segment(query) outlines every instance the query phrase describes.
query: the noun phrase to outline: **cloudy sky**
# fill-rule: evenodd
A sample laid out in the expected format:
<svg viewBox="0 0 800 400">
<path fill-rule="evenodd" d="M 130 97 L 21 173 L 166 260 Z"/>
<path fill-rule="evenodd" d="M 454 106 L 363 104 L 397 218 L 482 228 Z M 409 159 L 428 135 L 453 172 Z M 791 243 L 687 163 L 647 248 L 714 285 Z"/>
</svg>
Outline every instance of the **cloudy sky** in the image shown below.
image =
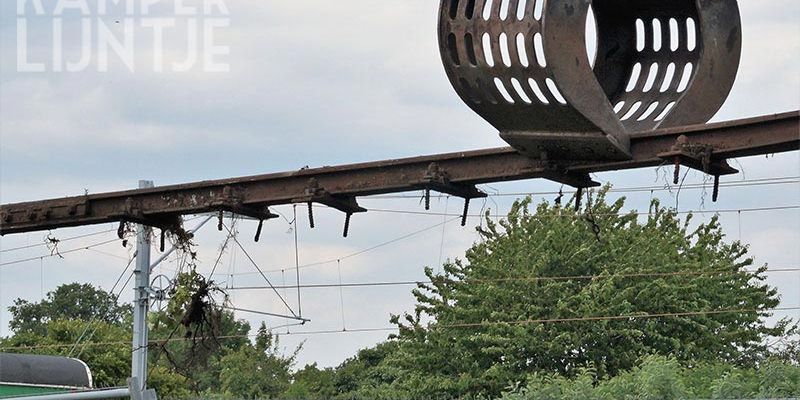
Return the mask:
<svg viewBox="0 0 800 400">
<path fill-rule="evenodd" d="M 202 1 L 184 1 L 201 13 L 175 9 L 174 3 L 163 0 L 144 13 L 140 8 L 128 16 L 122 6 L 100 15 L 97 0 L 88 1 L 88 15 L 71 8 L 54 17 L 56 1 L 43 0 L 44 15 L 37 15 L 33 0 L 21 16 L 14 1 L 0 1 L 0 201 L 4 203 L 131 188 L 141 179 L 152 179 L 158 185 L 425 154 L 501 146 L 497 133 L 462 103 L 450 87 L 440 63 L 436 39 L 437 0 L 254 1 L 236 0 L 210 2 L 210 15 L 202 15 Z M 310 230 L 302 207 L 298 219 L 300 264 L 342 259 L 301 270 L 301 283 L 337 283 L 358 282 L 422 279 L 423 266 L 438 266 L 445 259 L 459 257 L 476 239 L 474 218 L 466 229 L 439 215 L 409 215 L 376 211 L 354 217 L 350 239 L 341 238 L 342 215 L 323 209 L 317 210 L 317 229 Z M 715 210 L 733 210 L 719 214 L 730 239 L 747 241 L 758 261 L 774 268 L 800 267 L 800 210 L 752 211 L 748 208 L 800 205 L 800 160 L 797 153 L 737 160 L 745 174 L 724 178 L 728 181 L 795 177 L 777 184 L 726 188 L 717 205 L 705 200 L 701 190 L 671 191 L 624 193 L 631 209 L 645 209 L 652 195 L 683 210 L 702 210 L 699 220 L 708 220 Z M 799 109 L 800 105 L 800 3 L 795 0 L 740 0 L 745 34 L 742 65 L 733 92 L 714 120 L 720 121 Z M 78 281 L 110 288 L 123 269 L 130 251 L 115 243 L 83 251 L 0 267 L 0 335 L 8 335 L 6 307 L 19 297 L 34 301 L 60 284 Z M 291 332 L 389 327 L 388 315 L 412 309 L 411 286 L 375 288 L 307 289 L 301 293 L 302 312 L 312 322 Z M 288 218 L 269 222 L 258 245 L 245 239 L 242 244 L 275 283 L 295 284 L 292 206 L 276 208 Z M 290 351 L 303 342 L 298 364 L 313 362 L 330 367 L 386 337 L 385 331 L 320 335 L 284 334 L 280 345 Z M 239 249 L 226 252 L 216 280 L 230 286 L 265 285 Z M 42 242 L 46 232 L 7 236 L 0 240 L 0 264 L 50 254 L 46 246 L 9 250 Z M 665 185 L 663 171 L 646 170 L 599 174 L 596 178 L 622 188 Z M 127 63 L 111 51 L 107 68 L 102 68 L 102 51 L 95 41 L 102 30 L 121 37 L 128 29 L 135 42 Z M 239 308 L 286 313 L 274 292 L 233 290 L 233 302 Z M 225 237 L 210 224 L 198 233 L 200 269 L 208 272 Z M 780 288 L 784 307 L 800 306 L 800 276 L 796 273 L 771 273 L 770 282 Z M 491 193 L 550 192 L 560 187 L 542 180 L 485 186 Z M 389 210 L 422 210 L 417 198 L 362 199 L 367 208 Z M 113 231 L 63 243 L 60 250 L 80 248 L 114 238 Z M 113 225 L 53 231 L 59 239 L 116 229 Z M 175 24 L 164 30 L 163 51 L 156 51 L 153 31 L 144 20 Z M 433 212 L 460 212 L 458 199 L 434 199 Z M 513 197 L 492 197 L 484 207 L 506 213 Z M 86 67 L 74 72 L 57 72 L 58 59 L 73 65 L 89 54 Z M 42 64 L 43 72 L 19 72 L 20 46 L 29 65 Z M 239 317 L 276 326 L 286 321 L 240 312 Z M 243 239 L 251 237 L 256 227 L 245 221 L 239 225 Z M 89 51 L 82 49 L 83 22 L 90 29 Z M 168 274 L 178 266 L 171 258 L 160 272 Z M 405 236 L 409 237 L 354 256 L 350 255 Z M 692 172 L 685 182 L 702 183 L 703 176 Z M 296 292 L 284 294 L 297 310 Z M 133 297 L 129 286 L 123 292 L 124 299 Z M 212 72 L 224 63 L 228 72 Z M 174 63 L 184 64 L 183 70 L 174 72 Z"/>
</svg>

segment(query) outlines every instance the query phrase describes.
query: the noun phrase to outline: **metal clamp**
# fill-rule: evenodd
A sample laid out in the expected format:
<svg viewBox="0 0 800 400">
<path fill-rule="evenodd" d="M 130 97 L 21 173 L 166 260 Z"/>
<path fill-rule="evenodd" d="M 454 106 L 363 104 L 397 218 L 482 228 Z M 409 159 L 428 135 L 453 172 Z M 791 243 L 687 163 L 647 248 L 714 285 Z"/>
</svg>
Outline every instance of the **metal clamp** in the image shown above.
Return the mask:
<svg viewBox="0 0 800 400">
<path fill-rule="evenodd" d="M 308 206 L 309 222 L 312 229 L 315 227 L 313 211 L 313 203 L 319 203 L 342 212 L 346 214 L 343 233 L 343 237 L 348 237 L 350 225 L 350 221 L 353 214 L 367 212 L 368 210 L 360 206 L 354 196 L 339 196 L 332 194 L 320 186 L 318 181 L 313 178 L 309 180 L 304 197 L 292 200 L 295 203 L 306 203 Z"/>
<path fill-rule="evenodd" d="M 728 164 L 727 160 L 723 159 L 714 159 L 714 147 L 704 144 L 690 143 L 687 136 L 681 135 L 677 139 L 675 144 L 670 151 L 658 154 L 658 157 L 674 165 L 673 184 L 680 184 L 680 169 L 682 165 L 705 173 L 714 177 L 714 185 L 712 199 L 713 203 L 718 200 L 719 192 L 720 176 L 737 174 L 739 171 Z"/>
<path fill-rule="evenodd" d="M 467 221 L 470 199 L 484 198 L 488 195 L 481 191 L 474 185 L 460 184 L 451 182 L 448 174 L 435 162 L 430 164 L 426 172 L 423 176 L 420 182 L 416 185 L 425 191 L 425 209 L 430 210 L 430 194 L 432 190 L 457 197 L 463 198 L 465 202 L 460 225 L 465 226 Z"/>
</svg>

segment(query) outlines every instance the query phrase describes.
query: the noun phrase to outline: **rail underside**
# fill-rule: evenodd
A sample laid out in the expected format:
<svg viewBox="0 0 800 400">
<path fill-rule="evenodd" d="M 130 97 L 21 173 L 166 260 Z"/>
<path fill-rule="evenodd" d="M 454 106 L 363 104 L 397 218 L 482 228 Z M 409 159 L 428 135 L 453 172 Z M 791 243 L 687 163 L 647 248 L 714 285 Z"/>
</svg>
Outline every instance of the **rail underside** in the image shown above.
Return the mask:
<svg viewBox="0 0 800 400">
<path fill-rule="evenodd" d="M 800 150 L 800 111 L 719 123 L 661 130 L 631 135 L 631 160 L 612 162 L 567 162 L 535 160 L 520 154 L 510 147 L 397 159 L 192 183 L 143 189 L 2 205 L 0 209 L 0 235 L 121 221 L 135 222 L 165 229 L 176 228 L 180 215 L 224 211 L 231 212 L 263 220 L 275 217 L 268 210 L 269 206 L 298 203 L 321 203 L 349 214 L 366 211 L 357 205 L 356 198 L 363 196 L 419 190 L 443 192 L 467 199 L 484 196 L 475 186 L 484 183 L 544 178 L 581 188 L 597 185 L 589 178 L 589 173 L 676 164 L 697 169 L 716 176 L 738 172 L 725 162 L 730 158 Z"/>
</svg>

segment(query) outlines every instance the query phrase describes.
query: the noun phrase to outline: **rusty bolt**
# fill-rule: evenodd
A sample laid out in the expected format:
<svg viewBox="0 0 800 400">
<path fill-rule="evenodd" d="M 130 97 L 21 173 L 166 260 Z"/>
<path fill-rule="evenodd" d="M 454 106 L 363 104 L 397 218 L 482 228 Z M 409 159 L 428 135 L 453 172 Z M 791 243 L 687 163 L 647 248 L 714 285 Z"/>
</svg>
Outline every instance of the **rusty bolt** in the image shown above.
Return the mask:
<svg viewBox="0 0 800 400">
<path fill-rule="evenodd" d="M 714 181 L 712 198 L 712 202 L 717 202 L 719 195 L 720 175 L 715 175 L 714 177 Z"/>
<path fill-rule="evenodd" d="M 352 213 L 346 213 L 345 224 L 344 226 L 343 237 L 347 238 L 349 233 L 350 221 L 351 221 Z"/>
<path fill-rule="evenodd" d="M 677 185 L 679 183 L 680 179 L 680 172 L 681 162 L 680 157 L 676 157 L 675 156 L 674 163 L 675 169 L 674 167 L 673 183 Z"/>
</svg>

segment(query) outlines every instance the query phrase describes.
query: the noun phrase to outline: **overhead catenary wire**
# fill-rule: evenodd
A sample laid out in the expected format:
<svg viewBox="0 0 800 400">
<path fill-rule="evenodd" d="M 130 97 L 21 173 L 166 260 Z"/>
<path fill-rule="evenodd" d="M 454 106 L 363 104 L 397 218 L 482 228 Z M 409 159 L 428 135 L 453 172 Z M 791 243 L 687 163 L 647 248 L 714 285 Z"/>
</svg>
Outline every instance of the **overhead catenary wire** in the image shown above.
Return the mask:
<svg viewBox="0 0 800 400">
<path fill-rule="evenodd" d="M 672 209 L 669 211 L 679 215 L 694 214 L 725 214 L 743 212 L 759 212 L 778 211 L 800 209 L 800 205 L 787 205 L 785 206 L 761 207 L 734 209 L 687 210 L 681 211 Z M 373 209 L 369 212 L 411 215 L 432 216 L 447 216 L 451 217 L 455 216 L 462 217 L 458 214 L 451 214 L 436 212 L 407 210 L 389 209 Z M 597 213 L 593 213 L 594 217 L 603 216 L 618 216 L 631 215 L 644 216 L 652 214 L 652 212 L 635 212 L 622 212 L 614 214 Z M 550 216 L 556 218 L 574 218 L 579 219 L 585 217 L 580 214 L 562 214 Z M 474 214 L 469 214 L 468 218 L 482 218 L 486 215 Z M 507 215 L 494 214 L 489 217 L 496 218 L 502 218 Z"/>
<path fill-rule="evenodd" d="M 223 223 L 222 225 L 230 234 L 232 239 L 242 251 L 245 256 L 251 263 L 266 282 L 272 287 L 274 292 L 294 317 L 298 318 L 299 317 L 283 297 L 277 290 L 271 282 L 267 277 L 260 267 L 251 256 L 244 247 L 238 240 L 236 236 L 227 225 Z"/>
<path fill-rule="evenodd" d="M 461 215 L 453 214 L 419 211 L 376 209 L 371 209 L 370 212 L 382 212 L 396 214 L 405 214 L 429 216 L 436 216 L 453 217 L 444 221 L 407 234 L 353 253 L 348 254 L 338 257 L 301 265 L 296 268 L 303 269 L 332 264 L 340 260 L 349 259 L 401 241 L 418 235 L 437 228 L 461 218 Z M 783 206 L 752 208 L 745 208 L 734 210 L 695 210 L 673 211 L 677 214 L 696 214 L 711 213 L 720 214 L 750 212 L 761 212 L 778 211 L 800 209 L 800 205 L 791 205 L 787 206 Z M 639 216 L 650 215 L 652 212 L 622 212 L 612 215 L 635 215 Z M 565 213 L 557 216 L 551 216 L 558 218 L 583 218 L 583 215 L 569 213 Z M 286 267 L 264 271 L 266 273 L 277 273 L 285 270 Z M 608 214 L 598 213 L 594 213 L 594 217 L 608 216 Z M 248 272 L 235 274 L 240 276 L 255 275 Z M 470 215 L 471 218 L 485 217 L 483 215 Z M 501 218 L 505 215 L 495 215 L 494 218 Z"/>
<path fill-rule="evenodd" d="M 115 295 L 114 292 L 136 258 L 138 252 L 134 252 L 133 256 L 131 256 L 123 270 L 116 280 L 114 284 L 109 292 L 116 303 L 121 295 L 122 291 L 130 279 L 130 276 L 125 284 L 120 288 L 120 292 Z M 100 318 L 105 318 L 108 316 L 108 312 L 99 318 L 96 316 L 89 321 L 81 334 L 76 341 L 73 347 L 70 349 L 69 356 L 71 356 L 84 337 L 84 336 L 94 322 L 95 322 Z M 88 337 L 91 338 L 96 331 L 98 326 L 96 326 Z M 84 348 L 81 348 L 81 352 L 78 355 L 83 352 Z"/>
<path fill-rule="evenodd" d="M 420 229 L 404 235 L 378 244 L 367 248 L 332 259 L 300 265 L 296 268 L 301 269 L 305 269 L 327 264 L 331 264 L 348 259 L 356 257 L 375 250 L 401 241 L 435 229 L 443 225 L 454 221 L 460 217 L 460 216 L 437 224 Z M 281 268 L 264 271 L 262 273 L 275 273 L 282 272 L 290 268 Z M 240 276 L 253 275 L 258 274 L 253 272 L 247 273 L 239 273 L 234 275 Z"/>
<path fill-rule="evenodd" d="M 49 254 L 17 260 L 0 263 L 0 267 L 34 261 L 46 258 L 57 257 L 61 255 L 69 254 L 77 252 L 89 250 L 93 248 L 102 246 L 119 241 L 120 239 L 116 238 L 111 240 L 101 242 L 90 245 L 72 249 L 68 250 L 60 251 L 57 253 Z"/>
<path fill-rule="evenodd" d="M 720 182 L 720 188 L 728 188 L 751 187 L 794 184 L 800 184 L 800 176 L 786 176 L 788 177 L 770 178 L 725 182 Z M 645 192 L 668 191 L 677 190 L 679 185 L 655 185 L 651 186 L 638 186 L 614 188 L 609 189 L 609 193 L 632 193 Z M 497 192 L 487 193 L 488 197 L 509 197 L 542 196 L 558 195 L 562 193 L 558 191 L 539 191 L 537 192 Z M 413 199 L 418 199 L 419 195 L 404 195 L 379 195 L 366 197 L 365 200 Z M 709 184 L 702 182 L 700 183 L 692 183 L 680 185 L 683 190 L 688 190 L 707 189 Z M 447 194 L 431 195 L 432 198 L 449 196 Z M 563 192 L 563 194 L 567 194 L 571 192 Z"/>
<path fill-rule="evenodd" d="M 435 329 L 480 328 L 507 325 L 511 326 L 518 325 L 608 321 L 621 321 L 634 322 L 634 320 L 679 317 L 684 317 L 747 313 L 786 312 L 800 310 L 800 306 L 782 307 L 768 309 L 726 309 L 660 313 L 640 312 L 609 316 L 586 316 L 527 319 L 508 321 L 485 321 L 473 323 L 465 323 L 443 324 L 435 323 L 425 328 Z M 346 334 L 372 332 L 399 331 L 399 327 L 377 327 L 373 328 L 357 328 L 346 330 L 334 330 L 298 331 L 286 333 L 274 333 L 275 336 Z M 54 344 L 50 345 L 40 345 L 5 347 L 0 347 L 0 351 L 47 349 L 68 347 L 68 344 Z M 149 340 L 148 344 L 162 344 L 170 342 L 180 342 L 193 340 L 193 338 L 186 338 L 156 339 Z M 88 343 L 87 346 L 105 346 L 130 345 L 129 341 L 111 341 L 103 342 Z M 217 340 L 248 338 L 256 337 L 258 334 L 243 334 L 241 335 L 229 335 L 215 336 Z M 286 327 L 282 325 L 270 330 Z"/>
<path fill-rule="evenodd" d="M 429 216 L 444 216 L 453 218 L 445 221 L 410 233 L 359 251 L 339 257 L 297 266 L 296 269 L 304 269 L 322 265 L 331 264 L 339 260 L 349 259 L 398 242 L 431 230 L 453 221 L 457 218 L 461 218 L 461 215 L 431 212 L 406 210 L 371 209 L 372 212 Z M 698 210 L 670 211 L 678 214 L 705 214 L 710 213 L 719 214 L 779 211 L 800 209 L 800 205 L 789 205 L 785 206 L 761 207 L 736 209 Z M 0 267 L 17 264 L 88 250 L 118 241 L 117 238 L 110 240 L 82 247 L 34 257 L 0 263 Z M 650 215 L 652 212 L 622 212 L 614 215 L 635 215 L 639 216 Z M 259 269 L 258 274 L 274 273 L 285 271 L 286 267 L 264 271 Z M 565 214 L 552 217 L 565 218 L 582 218 L 583 216 L 576 214 Z M 231 275 L 239 276 L 252 275 L 257 273 L 240 273 Z M 470 215 L 470 218 L 481 218 L 485 215 Z M 504 215 L 494 215 L 495 218 L 502 218 Z M 241 249 L 241 244 L 234 238 L 237 244 Z M 601 213 L 593 216 L 607 216 Z"/>
<path fill-rule="evenodd" d="M 114 232 L 117 232 L 117 228 L 105 230 L 84 234 L 57 239 L 58 243 L 61 243 L 85 238 L 92 237 Z M 0 249 L 0 253 L 4 253 L 23 250 L 45 246 L 52 244 L 45 239 L 41 242 L 27 245 L 4 249 Z M 195 217 L 187 218 L 184 222 L 188 222 L 200 218 L 196 216 Z"/>
<path fill-rule="evenodd" d="M 78 252 L 92 250 L 92 249 L 120 241 L 120 239 L 115 237 L 114 239 L 109 240 L 84 246 L 62 251 L 60 250 L 38 256 L 22 259 L 0 263 L 0 267 L 34 261 L 44 258 L 59 257 L 64 256 L 62 255 Z M 114 230 L 103 231 L 85 235 L 72 237 L 67 239 L 75 239 L 98 235 L 103 233 L 118 232 L 115 228 Z M 183 222 L 188 222 L 200 218 L 198 215 L 197 217 L 188 218 Z M 49 243 L 42 243 L 35 245 L 31 245 L 31 247 L 45 246 Z M 66 239 L 62 240 L 59 240 L 59 243 L 65 241 Z"/>
<path fill-rule="evenodd" d="M 453 281 L 457 283 L 490 283 L 513 282 L 556 281 L 583 280 L 626 278 L 646 278 L 669 277 L 715 275 L 736 275 L 744 273 L 758 273 L 758 270 L 742 270 L 738 271 L 722 270 L 711 270 L 707 271 L 652 272 L 594 275 L 552 276 L 543 276 L 492 278 L 475 278 Z M 404 281 L 363 282 L 347 283 L 332 283 L 276 286 L 276 289 L 310 289 L 376 287 L 395 286 L 410 286 L 424 284 L 432 284 L 432 281 L 421 281 L 408 280 Z M 800 268 L 780 268 L 778 269 L 768 269 L 762 272 L 767 274 L 778 273 L 800 272 Z M 270 287 L 256 286 L 241 286 L 228 288 L 233 291 L 270 289 Z"/>
<path fill-rule="evenodd" d="M 293 221 L 294 225 L 293 229 L 295 260 L 296 281 L 299 287 L 300 283 L 299 252 L 298 235 L 297 212 L 296 210 L 297 206 L 295 203 L 293 206 Z M 302 318 L 302 311 L 301 292 L 298 287 L 297 294 L 298 313 Z"/>
<path fill-rule="evenodd" d="M 115 229 L 104 230 L 86 234 L 59 239 L 58 238 L 58 242 L 61 243 L 75 240 L 97 236 L 117 231 L 116 227 Z M 5 249 L 0 250 L 0 253 L 4 253 L 46 246 L 49 244 L 51 244 L 46 241 L 42 241 L 41 243 L 38 243 L 22 246 Z"/>
<path fill-rule="evenodd" d="M 342 324 L 342 330 L 346 330 L 345 308 L 343 294 L 343 289 L 344 285 L 342 281 L 341 264 L 341 260 L 337 260 L 337 266 L 339 283 L 338 287 L 339 289 L 340 305 Z M 300 290 L 302 286 L 298 284 L 296 289 Z"/>
</svg>

